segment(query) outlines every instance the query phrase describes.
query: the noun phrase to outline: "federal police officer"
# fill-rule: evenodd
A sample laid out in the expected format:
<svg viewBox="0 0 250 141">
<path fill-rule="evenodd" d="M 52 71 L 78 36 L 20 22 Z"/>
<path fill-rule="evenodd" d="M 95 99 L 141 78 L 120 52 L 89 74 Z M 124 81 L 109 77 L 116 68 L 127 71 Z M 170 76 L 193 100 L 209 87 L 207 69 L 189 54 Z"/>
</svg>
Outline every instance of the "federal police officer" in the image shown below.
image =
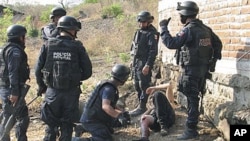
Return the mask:
<svg viewBox="0 0 250 141">
<path fill-rule="evenodd" d="M 199 11 L 199 9 L 196 3 L 192 1 L 186 1 L 182 2 L 178 2 L 177 10 L 179 11 L 181 23 L 184 24 L 184 28 L 174 37 L 171 36 L 168 29 L 168 24 L 171 18 L 160 21 L 161 33 L 161 37 L 163 42 L 167 48 L 172 49 L 176 49 L 180 54 L 180 64 L 182 68 L 182 74 L 180 80 L 179 79 L 178 91 L 182 92 L 187 98 L 188 104 L 188 116 L 186 122 L 186 127 L 184 132 L 181 136 L 176 139 L 180 140 L 184 140 L 197 137 L 198 136 L 197 127 L 199 115 L 199 109 L 198 111 L 199 103 L 199 93 L 202 92 L 202 87 L 203 83 L 206 78 L 206 74 L 210 71 L 214 72 L 214 65 L 208 65 L 211 64 L 215 64 L 216 60 L 221 58 L 222 43 L 218 36 L 212 31 L 212 29 L 203 24 L 201 20 L 197 19 L 196 17 Z M 213 66 L 210 68 L 208 67 Z"/>
<path fill-rule="evenodd" d="M 20 108 L 15 117 L 16 123 L 16 137 L 18 141 L 27 141 L 27 137 L 26 134 L 29 123 L 28 109 L 26 105 L 24 100 L 18 101 L 21 96 L 21 90 L 24 85 L 29 78 L 30 73 L 29 66 L 27 62 L 27 55 L 24 50 L 25 48 L 25 36 L 27 31 L 25 27 L 21 25 L 15 25 L 8 26 L 7 33 L 8 40 L 4 47 L 1 51 L 0 58 L 0 94 L 2 102 L 3 115 L 3 119 L 1 125 L 1 135 L 2 137 L 3 127 L 6 125 L 7 121 L 12 113 L 11 112 L 10 107 L 14 107 L 12 105 L 16 104 L 20 102 Z M 10 134 L 5 134 L 2 140 L 6 141 L 10 141 Z M 10 124 L 11 128 L 15 125 L 11 125 Z"/>
<path fill-rule="evenodd" d="M 66 10 L 64 8 L 60 7 L 54 7 L 51 11 L 50 17 L 51 21 L 52 22 L 47 25 L 43 27 L 42 26 L 41 32 L 42 36 L 41 34 L 43 40 L 45 41 L 49 39 L 48 38 L 59 36 L 59 32 L 57 27 L 56 29 L 58 22 L 59 18 L 66 15 Z"/>
<path fill-rule="evenodd" d="M 121 64 L 116 64 L 112 69 L 111 74 L 112 78 L 108 80 L 103 80 L 99 82 L 87 101 L 86 105 L 84 106 L 84 110 L 80 120 L 81 121 L 83 126 L 87 131 L 91 133 L 92 137 L 91 136 L 91 141 L 113 141 L 112 136 L 113 132 L 112 124 L 114 120 L 114 119 L 118 119 L 122 125 L 126 126 L 127 125 L 130 118 L 128 114 L 129 113 L 122 110 L 123 109 L 119 109 L 115 106 L 119 98 L 119 92 L 117 87 L 122 85 L 126 82 L 128 78 L 130 73 L 130 69 L 126 66 Z M 79 140 L 73 140 L 75 141 L 89 140 L 87 139 L 77 139 Z"/>
<path fill-rule="evenodd" d="M 68 16 L 64 16 L 59 19 L 57 27 L 60 33 L 60 36 L 55 38 L 51 38 L 42 46 L 35 72 L 37 83 L 39 87 L 40 94 L 46 91 L 44 103 L 42 104 L 41 113 L 41 117 L 44 122 L 48 125 L 46 129 L 46 134 L 43 141 L 56 141 L 56 130 L 59 126 L 60 134 L 59 141 L 70 141 L 72 137 L 73 127 L 73 122 L 77 122 L 79 117 L 77 114 L 78 108 L 79 98 L 81 91 L 80 86 L 82 81 L 88 79 L 92 74 L 92 65 L 89 57 L 84 47 L 80 41 L 75 40 L 77 33 L 81 28 L 81 23 L 77 21 L 74 17 Z"/>
<path fill-rule="evenodd" d="M 142 11 L 138 14 L 137 19 L 138 24 L 139 22 L 139 29 L 135 33 L 134 38 L 132 42 L 131 49 L 131 54 L 133 58 L 133 60 L 131 64 L 133 77 L 134 79 L 134 85 L 138 95 L 139 104 L 138 107 L 131 111 L 130 110 L 130 115 L 133 116 L 137 116 L 143 113 L 147 110 L 146 105 L 148 97 L 145 91 L 150 86 L 151 82 L 151 78 L 152 74 L 151 70 L 152 68 L 157 55 L 158 49 L 158 37 L 159 37 L 158 33 L 156 29 L 152 24 L 154 17 L 147 11 Z"/>
</svg>

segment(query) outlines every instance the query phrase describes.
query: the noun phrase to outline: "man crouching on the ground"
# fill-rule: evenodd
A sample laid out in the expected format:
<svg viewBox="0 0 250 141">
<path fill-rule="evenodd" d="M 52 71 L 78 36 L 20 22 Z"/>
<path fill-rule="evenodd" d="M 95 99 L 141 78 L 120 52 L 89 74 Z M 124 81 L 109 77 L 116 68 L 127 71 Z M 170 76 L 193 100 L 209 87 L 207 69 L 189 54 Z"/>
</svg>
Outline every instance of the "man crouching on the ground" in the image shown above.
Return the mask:
<svg viewBox="0 0 250 141">
<path fill-rule="evenodd" d="M 175 120 L 175 113 L 173 107 L 174 106 L 173 99 L 173 93 L 171 85 L 171 83 L 166 83 L 168 84 L 164 84 L 147 88 L 146 93 L 148 94 L 152 94 L 153 96 L 153 103 L 154 107 L 149 111 L 149 110 L 144 114 L 142 115 L 141 120 L 141 138 L 137 140 L 132 140 L 135 141 L 149 141 L 149 129 L 154 130 L 152 131 L 159 132 L 160 130 L 160 134 L 165 137 L 168 133 L 168 129 L 174 124 Z M 168 100 L 166 97 L 163 91 L 159 91 L 162 89 L 167 89 L 166 93 L 168 98 Z"/>
<path fill-rule="evenodd" d="M 117 87 L 123 85 L 127 80 L 129 76 L 130 72 L 130 68 L 126 66 L 120 64 L 116 64 L 112 69 L 111 74 L 111 79 L 107 80 L 103 80 L 99 82 L 87 101 L 86 105 L 84 106 L 84 110 L 80 120 L 84 129 L 89 132 L 93 136 L 90 138 L 73 138 L 72 141 L 113 141 L 112 135 L 114 131 L 112 127 L 112 126 L 114 119 L 118 119 L 118 121 L 122 124 L 120 125 L 126 126 L 131 118 L 128 116 L 128 112 L 125 112 L 116 108 L 116 104 L 119 98 L 119 92 Z"/>
</svg>

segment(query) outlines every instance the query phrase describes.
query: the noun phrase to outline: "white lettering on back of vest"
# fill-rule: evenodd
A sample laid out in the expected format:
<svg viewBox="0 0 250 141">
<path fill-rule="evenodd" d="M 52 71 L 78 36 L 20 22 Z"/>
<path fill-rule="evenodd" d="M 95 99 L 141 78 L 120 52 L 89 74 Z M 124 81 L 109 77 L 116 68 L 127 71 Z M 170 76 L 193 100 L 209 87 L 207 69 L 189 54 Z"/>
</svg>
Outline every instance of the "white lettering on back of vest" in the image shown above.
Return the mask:
<svg viewBox="0 0 250 141">
<path fill-rule="evenodd" d="M 53 59 L 60 60 L 71 60 L 71 53 L 69 52 L 53 52 Z"/>
</svg>

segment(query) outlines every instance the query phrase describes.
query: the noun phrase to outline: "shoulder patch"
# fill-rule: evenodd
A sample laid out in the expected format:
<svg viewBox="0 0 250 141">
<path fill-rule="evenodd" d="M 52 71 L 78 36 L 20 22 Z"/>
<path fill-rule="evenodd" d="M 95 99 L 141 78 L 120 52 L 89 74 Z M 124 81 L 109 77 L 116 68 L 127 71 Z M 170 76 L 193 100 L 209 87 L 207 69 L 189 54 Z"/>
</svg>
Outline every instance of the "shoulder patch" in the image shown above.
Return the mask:
<svg viewBox="0 0 250 141">
<path fill-rule="evenodd" d="M 178 34 L 178 36 L 182 37 L 185 33 L 182 31 L 181 30 Z"/>
<path fill-rule="evenodd" d="M 20 57 L 21 55 L 19 50 L 14 49 L 13 52 L 13 57 Z"/>
</svg>

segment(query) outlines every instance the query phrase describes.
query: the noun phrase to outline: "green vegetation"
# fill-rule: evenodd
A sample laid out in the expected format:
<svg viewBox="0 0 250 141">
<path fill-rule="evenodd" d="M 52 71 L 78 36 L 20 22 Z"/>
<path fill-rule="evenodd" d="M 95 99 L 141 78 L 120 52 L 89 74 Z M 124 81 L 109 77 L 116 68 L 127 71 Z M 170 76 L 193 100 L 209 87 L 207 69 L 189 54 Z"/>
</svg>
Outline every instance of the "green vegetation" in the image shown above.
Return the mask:
<svg viewBox="0 0 250 141">
<path fill-rule="evenodd" d="M 24 23 L 23 21 L 23 25 L 27 28 L 27 35 L 30 37 L 38 37 L 39 32 L 37 28 L 37 26 L 36 28 L 33 22 L 34 22 L 33 18 L 35 18 L 30 15 L 26 17 Z"/>
<path fill-rule="evenodd" d="M 48 8 L 42 11 L 41 12 L 40 19 L 41 21 L 46 23 L 49 22 L 50 22 L 50 17 L 49 16 L 51 12 L 51 9 L 54 7 L 50 6 L 48 7 L 46 7 Z"/>
<path fill-rule="evenodd" d="M 0 17 L 0 44 L 1 46 L 4 42 L 4 40 L 5 42 L 7 38 L 6 34 L 7 36 L 7 30 L 8 26 L 12 24 L 13 14 L 13 12 L 8 8 L 6 8 L 5 10 L 4 8 L 3 15 L 4 16 Z"/>
<path fill-rule="evenodd" d="M 98 3 L 100 1 L 98 0 L 85 0 L 85 3 Z"/>
<path fill-rule="evenodd" d="M 130 54 L 126 53 L 121 53 L 120 52 L 119 57 L 124 63 L 127 63 L 130 59 Z"/>
<path fill-rule="evenodd" d="M 102 18 L 105 18 L 103 19 L 110 17 L 116 17 L 123 14 L 123 12 L 122 8 L 120 4 L 114 4 L 110 5 L 106 7 L 105 6 L 102 10 Z"/>
</svg>

